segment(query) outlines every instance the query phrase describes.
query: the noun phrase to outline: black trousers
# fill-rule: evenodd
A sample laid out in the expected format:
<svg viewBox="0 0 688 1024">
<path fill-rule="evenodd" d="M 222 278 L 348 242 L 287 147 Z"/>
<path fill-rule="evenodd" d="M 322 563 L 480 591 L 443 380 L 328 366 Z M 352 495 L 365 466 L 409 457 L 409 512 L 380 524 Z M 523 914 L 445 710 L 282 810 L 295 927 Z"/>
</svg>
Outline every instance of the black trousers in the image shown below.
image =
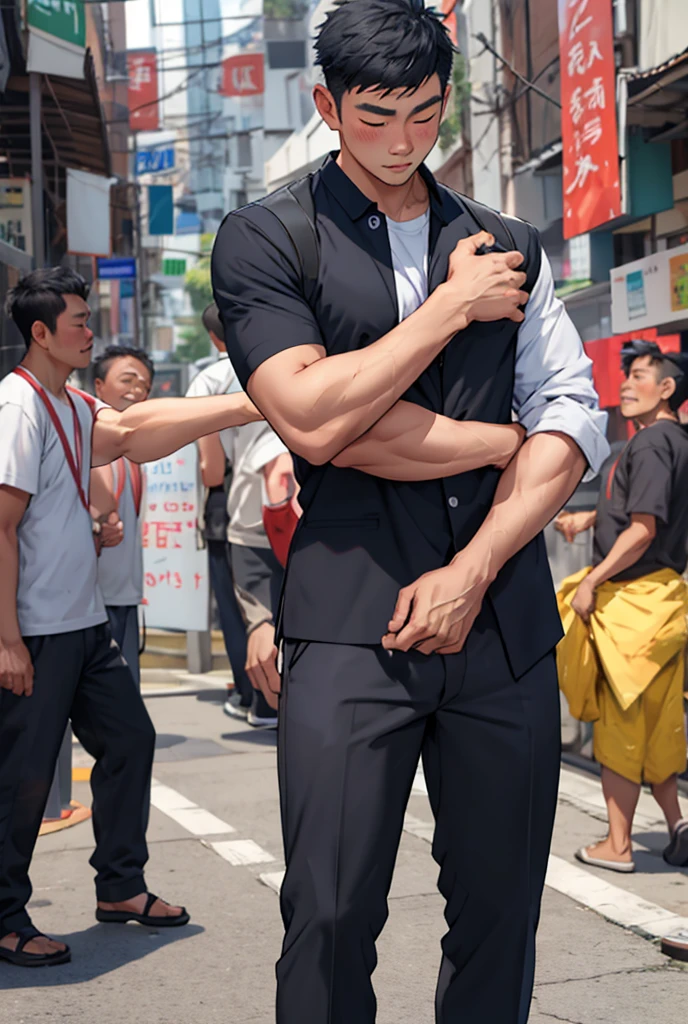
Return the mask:
<svg viewBox="0 0 688 1024">
<path fill-rule="evenodd" d="M 119 648 L 123 658 L 130 670 L 136 684 L 140 687 L 141 680 L 140 673 L 139 638 L 138 606 L 107 606 L 106 610 L 113 639 Z"/>
<path fill-rule="evenodd" d="M 252 685 L 245 670 L 247 650 L 246 645 L 246 629 L 235 594 L 230 549 L 230 545 L 225 541 L 207 540 L 210 581 L 217 603 L 221 629 L 236 688 L 245 703 L 250 704 L 253 691 Z"/>
<path fill-rule="evenodd" d="M 0 936 L 31 924 L 26 908 L 31 895 L 29 868 L 63 736 L 69 719 L 77 737 L 96 762 L 92 771 L 93 815 L 96 848 L 90 862 L 96 872 L 96 899 L 111 902 L 126 900 L 146 891 L 144 868 L 148 858 L 146 839 L 150 800 L 150 783 L 156 734 L 139 691 L 112 638 L 108 624 L 54 636 L 25 638 L 35 669 L 33 696 L 18 696 L 0 689 Z"/>
<path fill-rule="evenodd" d="M 446 901 L 447 932 L 444 938 L 436 1002 L 437 1024 L 524 1024 L 528 1017 L 535 961 L 535 939 L 556 803 L 560 750 L 559 698 L 553 652 L 517 681 L 511 673 L 491 608 L 486 603 L 462 653 L 447 657 L 385 652 L 381 647 L 362 647 L 291 641 L 285 642 L 283 691 L 279 727 L 280 794 L 287 869 L 280 899 L 286 934 L 278 968 L 277 1022 L 283 1024 L 373 1024 L 377 1010 L 371 979 L 376 963 L 375 943 L 387 918 L 387 900 L 406 807 L 418 762 L 421 755 L 436 825 L 432 853 L 440 867 L 439 888 Z"/>
</svg>

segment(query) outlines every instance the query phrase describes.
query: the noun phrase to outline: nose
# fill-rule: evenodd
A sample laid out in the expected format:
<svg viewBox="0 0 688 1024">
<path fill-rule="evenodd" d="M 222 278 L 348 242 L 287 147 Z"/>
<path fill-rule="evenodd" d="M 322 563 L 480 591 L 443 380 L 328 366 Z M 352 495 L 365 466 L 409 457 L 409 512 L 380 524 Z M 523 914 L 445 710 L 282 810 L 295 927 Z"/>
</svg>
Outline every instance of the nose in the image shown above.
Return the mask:
<svg viewBox="0 0 688 1024">
<path fill-rule="evenodd" d="M 390 155 L 395 156 L 407 156 L 411 154 L 413 150 L 413 145 L 409 134 L 405 126 L 401 126 L 396 137 L 390 146 L 389 151 Z"/>
</svg>

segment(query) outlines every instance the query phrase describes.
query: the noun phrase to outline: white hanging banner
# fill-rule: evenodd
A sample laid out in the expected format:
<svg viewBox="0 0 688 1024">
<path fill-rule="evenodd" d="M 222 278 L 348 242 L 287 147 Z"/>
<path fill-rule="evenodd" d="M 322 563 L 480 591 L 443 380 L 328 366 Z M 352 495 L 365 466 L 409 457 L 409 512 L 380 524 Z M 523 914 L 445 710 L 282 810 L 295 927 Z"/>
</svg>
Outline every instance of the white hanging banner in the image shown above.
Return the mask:
<svg viewBox="0 0 688 1024">
<path fill-rule="evenodd" d="M 111 240 L 110 188 L 118 180 L 72 169 L 67 169 L 67 222 L 68 250 L 70 254 L 111 257 Z"/>
<path fill-rule="evenodd" d="M 146 482 L 143 524 L 145 622 L 152 628 L 203 632 L 209 630 L 209 587 L 207 551 L 197 549 L 198 500 L 197 477 L 197 450 L 195 445 L 189 445 L 167 458 L 145 465 Z"/>
</svg>

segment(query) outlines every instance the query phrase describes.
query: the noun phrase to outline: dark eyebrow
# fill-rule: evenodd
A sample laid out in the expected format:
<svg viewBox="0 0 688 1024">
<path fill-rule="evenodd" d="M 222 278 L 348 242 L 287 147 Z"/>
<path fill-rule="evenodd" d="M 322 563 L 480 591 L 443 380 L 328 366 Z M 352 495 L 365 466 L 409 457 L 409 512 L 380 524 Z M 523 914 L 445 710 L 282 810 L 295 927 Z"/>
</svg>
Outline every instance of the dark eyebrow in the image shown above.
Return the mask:
<svg viewBox="0 0 688 1024">
<path fill-rule="evenodd" d="M 74 314 L 73 320 L 88 320 L 91 314 L 90 310 L 86 311 L 88 312 L 83 312 Z"/>
<path fill-rule="evenodd" d="M 397 113 L 396 109 L 383 107 L 372 104 L 364 103 L 356 105 L 356 109 L 369 113 L 385 117 L 394 117 Z M 425 101 L 414 108 L 411 112 L 409 116 L 414 116 L 437 104 L 442 102 L 443 98 L 440 94 Z"/>
</svg>

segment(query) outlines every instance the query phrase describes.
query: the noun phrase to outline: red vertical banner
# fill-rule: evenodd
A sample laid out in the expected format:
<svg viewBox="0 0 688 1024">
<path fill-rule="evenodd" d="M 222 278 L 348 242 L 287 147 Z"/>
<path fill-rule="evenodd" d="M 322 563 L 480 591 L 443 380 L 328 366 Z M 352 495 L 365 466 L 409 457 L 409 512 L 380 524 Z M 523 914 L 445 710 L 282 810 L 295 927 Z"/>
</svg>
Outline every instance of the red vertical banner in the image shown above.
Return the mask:
<svg viewBox="0 0 688 1024">
<path fill-rule="evenodd" d="M 564 207 L 563 232 L 566 239 L 589 231 L 621 214 L 621 200 L 616 107 L 616 81 L 612 11 L 612 0 L 558 0 L 560 38 Z"/>
<path fill-rule="evenodd" d="M 127 55 L 128 77 L 129 80 L 128 99 L 130 118 L 131 131 L 154 131 L 160 128 L 160 114 L 157 59 L 156 49 L 128 51 Z"/>
</svg>

